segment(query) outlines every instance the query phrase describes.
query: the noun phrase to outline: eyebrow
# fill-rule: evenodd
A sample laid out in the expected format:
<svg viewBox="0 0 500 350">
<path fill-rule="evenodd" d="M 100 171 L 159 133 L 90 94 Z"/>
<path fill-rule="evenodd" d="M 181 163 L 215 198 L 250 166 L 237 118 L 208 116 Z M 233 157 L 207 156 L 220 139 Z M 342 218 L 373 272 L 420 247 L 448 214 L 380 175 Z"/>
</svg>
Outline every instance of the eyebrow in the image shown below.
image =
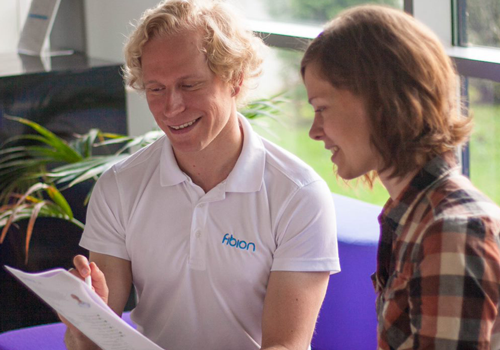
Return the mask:
<svg viewBox="0 0 500 350">
<path fill-rule="evenodd" d="M 186 76 L 182 76 L 176 80 L 179 81 L 186 80 L 190 80 L 203 81 L 207 79 L 198 75 L 184 75 Z M 155 79 L 151 79 L 151 80 L 144 81 L 144 85 L 151 84 L 153 83 L 162 84 L 161 82 Z"/>
<path fill-rule="evenodd" d="M 149 81 L 144 81 L 143 84 L 145 85 L 155 83 L 159 83 L 159 81 L 155 80 L 147 80 Z"/>
</svg>

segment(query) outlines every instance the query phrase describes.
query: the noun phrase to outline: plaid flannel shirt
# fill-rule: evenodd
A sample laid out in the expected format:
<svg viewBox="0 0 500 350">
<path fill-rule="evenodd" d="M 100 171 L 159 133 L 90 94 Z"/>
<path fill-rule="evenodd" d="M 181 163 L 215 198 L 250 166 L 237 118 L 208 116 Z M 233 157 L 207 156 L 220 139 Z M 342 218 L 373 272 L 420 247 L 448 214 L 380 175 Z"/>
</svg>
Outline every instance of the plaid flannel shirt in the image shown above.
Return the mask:
<svg viewBox="0 0 500 350">
<path fill-rule="evenodd" d="M 372 277 L 377 294 L 378 336 L 378 349 L 500 349 L 500 325 L 498 314 L 500 291 L 500 208 L 475 188 L 466 177 L 460 175 L 453 152 L 448 152 L 430 161 L 415 177 L 397 199 L 388 201 L 379 217 L 381 232 L 378 254 L 377 271 Z"/>
</svg>

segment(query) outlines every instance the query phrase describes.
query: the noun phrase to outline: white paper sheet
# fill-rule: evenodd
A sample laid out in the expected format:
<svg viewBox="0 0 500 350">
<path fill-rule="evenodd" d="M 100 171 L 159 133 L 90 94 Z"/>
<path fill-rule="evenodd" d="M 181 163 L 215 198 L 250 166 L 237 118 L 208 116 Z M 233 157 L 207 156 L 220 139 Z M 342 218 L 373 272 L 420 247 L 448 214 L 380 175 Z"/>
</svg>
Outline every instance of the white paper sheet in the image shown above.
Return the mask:
<svg viewBox="0 0 500 350">
<path fill-rule="evenodd" d="M 59 268 L 37 273 L 27 273 L 5 265 L 6 269 L 59 313 L 67 319 L 81 331 L 104 350 L 161 350 L 161 348 L 141 334 L 115 314 L 90 287 L 67 271 Z"/>
</svg>

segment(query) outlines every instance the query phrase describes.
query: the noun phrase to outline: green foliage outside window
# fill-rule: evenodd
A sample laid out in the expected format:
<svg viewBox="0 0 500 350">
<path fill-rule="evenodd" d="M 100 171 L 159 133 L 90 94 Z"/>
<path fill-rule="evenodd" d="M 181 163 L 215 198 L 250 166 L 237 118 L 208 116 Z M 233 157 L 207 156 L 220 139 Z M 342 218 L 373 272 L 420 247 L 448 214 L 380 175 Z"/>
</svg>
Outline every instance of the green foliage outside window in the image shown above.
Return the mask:
<svg viewBox="0 0 500 350">
<path fill-rule="evenodd" d="M 313 1 L 305 0 L 275 0 L 266 2 L 270 14 L 274 19 L 283 21 L 292 20 L 307 23 L 324 23 L 335 17 L 338 13 L 347 8 L 367 3 L 369 1 L 363 0 L 317 0 Z M 398 8 L 402 8 L 402 0 L 373 0 L 369 3 L 376 4 L 382 4 Z"/>
<path fill-rule="evenodd" d="M 498 136 L 500 132 L 500 84 L 485 80 L 475 79 L 469 79 L 469 89 L 470 107 L 475 126 L 470 141 L 470 177 L 473 183 L 496 203 L 500 204 L 500 184 L 498 181 L 498 169 L 500 169 L 500 139 Z"/>
<path fill-rule="evenodd" d="M 500 1 L 496 0 L 466 0 L 464 11 L 466 18 L 466 38 L 462 38 L 463 44 L 468 44 L 486 46 L 500 47 Z"/>
</svg>

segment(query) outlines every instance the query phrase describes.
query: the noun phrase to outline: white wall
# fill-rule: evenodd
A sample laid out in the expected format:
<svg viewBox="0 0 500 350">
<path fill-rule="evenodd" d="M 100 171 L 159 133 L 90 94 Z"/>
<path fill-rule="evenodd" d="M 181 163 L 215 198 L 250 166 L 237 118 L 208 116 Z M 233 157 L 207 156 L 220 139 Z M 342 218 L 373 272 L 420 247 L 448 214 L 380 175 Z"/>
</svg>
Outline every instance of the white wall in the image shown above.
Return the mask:
<svg viewBox="0 0 500 350">
<path fill-rule="evenodd" d="M 22 27 L 26 18 L 31 1 L 32 0 L 5 0 L 0 3 L 0 53 L 15 53 L 17 49 L 17 45 Z"/>
<path fill-rule="evenodd" d="M 451 1 L 421 0 L 413 0 L 414 12 L 414 16 L 432 29 L 434 33 L 436 33 L 445 47 L 450 47 L 452 44 L 452 27 L 451 20 L 452 22 L 451 9 Z"/>
<path fill-rule="evenodd" d="M 106 59 L 123 61 L 122 48 L 126 37 L 132 30 L 132 23 L 139 18 L 145 10 L 157 4 L 159 0 L 104 0 L 85 0 L 84 4 L 85 8 L 87 43 L 88 56 Z"/>
<path fill-rule="evenodd" d="M 85 0 L 86 37 L 87 39 L 87 54 L 91 57 L 99 58 L 119 62 L 124 62 L 122 50 L 126 38 L 133 28 L 131 24 L 140 17 L 145 10 L 156 5 L 160 1 L 156 0 L 143 0 L 139 1 L 131 0 Z M 133 91 L 127 90 L 127 113 L 129 133 L 135 136 L 149 131 L 155 126 L 155 122 L 148 108 L 144 97 Z"/>
</svg>

